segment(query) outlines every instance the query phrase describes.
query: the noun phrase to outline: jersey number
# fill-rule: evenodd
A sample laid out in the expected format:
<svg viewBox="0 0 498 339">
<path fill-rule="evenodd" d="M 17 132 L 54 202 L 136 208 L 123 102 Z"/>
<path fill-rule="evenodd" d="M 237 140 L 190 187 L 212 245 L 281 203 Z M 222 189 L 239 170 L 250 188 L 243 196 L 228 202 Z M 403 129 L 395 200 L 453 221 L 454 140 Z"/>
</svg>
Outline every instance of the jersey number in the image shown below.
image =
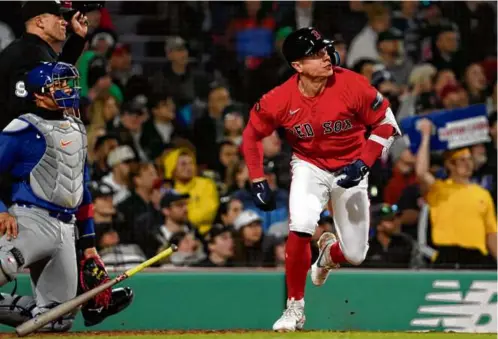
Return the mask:
<svg viewBox="0 0 498 339">
<path fill-rule="evenodd" d="M 15 94 L 17 97 L 21 97 L 23 98 L 27 96 L 28 94 L 28 93 L 25 87 L 25 83 L 22 81 L 18 81 L 15 85 Z"/>
</svg>

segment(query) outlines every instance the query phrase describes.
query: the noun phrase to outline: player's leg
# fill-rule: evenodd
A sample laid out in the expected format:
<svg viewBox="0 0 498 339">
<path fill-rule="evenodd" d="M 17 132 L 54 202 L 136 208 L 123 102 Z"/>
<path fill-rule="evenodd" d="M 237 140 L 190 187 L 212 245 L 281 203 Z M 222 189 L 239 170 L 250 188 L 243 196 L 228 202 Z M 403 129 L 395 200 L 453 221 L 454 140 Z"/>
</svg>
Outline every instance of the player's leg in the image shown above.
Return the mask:
<svg viewBox="0 0 498 339">
<path fill-rule="evenodd" d="M 292 178 L 290 191 L 289 208 L 290 214 L 289 235 L 286 245 L 286 260 L 285 264 L 286 280 L 288 295 L 287 308 L 280 319 L 274 324 L 273 329 L 281 331 L 291 331 L 302 328 L 305 320 L 304 313 L 304 296 L 307 274 L 311 264 L 311 251 L 310 242 L 321 213 L 329 198 L 329 189 L 326 182 L 326 173 L 315 166 L 295 158 L 291 163 L 292 169 Z"/>
<path fill-rule="evenodd" d="M 32 279 L 34 287 L 34 294 L 36 298 L 36 305 L 31 314 L 35 316 L 71 299 L 75 297 L 77 292 L 77 282 L 78 278 L 77 273 L 75 242 L 74 226 L 57 221 L 60 231 L 61 237 L 56 251 L 47 263 L 37 271 L 32 272 Z M 65 316 L 63 318 L 48 324 L 39 331 L 59 332 L 63 332 L 67 331 L 71 328 L 78 309 L 72 313 Z"/>
<path fill-rule="evenodd" d="M 331 199 L 335 226 L 339 237 L 339 242 L 332 233 L 324 233 L 320 238 L 318 243 L 320 252 L 318 259 L 313 265 L 311 274 L 312 280 L 315 285 L 319 286 L 324 284 L 331 269 L 338 268 L 341 263 L 348 262 L 354 265 L 359 265 L 365 258 L 368 249 L 369 213 L 369 202 L 367 190 L 368 186 L 368 179 L 364 178 L 357 187 L 345 189 L 337 185 L 338 177 L 331 175 L 332 182 Z"/>
</svg>

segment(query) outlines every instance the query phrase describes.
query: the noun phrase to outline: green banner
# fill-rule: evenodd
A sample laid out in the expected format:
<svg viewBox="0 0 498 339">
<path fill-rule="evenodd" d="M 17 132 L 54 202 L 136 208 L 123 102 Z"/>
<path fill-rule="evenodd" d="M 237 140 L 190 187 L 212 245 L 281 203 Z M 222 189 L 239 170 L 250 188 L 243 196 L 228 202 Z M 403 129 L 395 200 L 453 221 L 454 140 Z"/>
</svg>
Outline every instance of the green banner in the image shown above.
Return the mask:
<svg viewBox="0 0 498 339">
<path fill-rule="evenodd" d="M 306 292 L 306 310 L 307 322 L 304 329 L 333 330 L 408 331 L 443 331 L 448 330 L 464 332 L 496 332 L 497 326 L 497 272 L 414 271 L 344 270 L 333 271 L 323 287 L 315 287 L 308 281 Z M 136 298 L 130 308 L 94 327 L 85 328 L 79 314 L 73 330 L 114 330 L 201 329 L 205 330 L 226 329 L 270 329 L 274 321 L 281 315 L 285 302 L 284 274 L 280 272 L 178 272 L 140 273 L 121 284 L 133 288 Z M 19 275 L 17 294 L 32 294 L 28 275 Z M 11 327 L 0 327 L 0 332 L 12 331 Z M 2 287 L 1 292 L 10 292 L 11 286 Z"/>
</svg>

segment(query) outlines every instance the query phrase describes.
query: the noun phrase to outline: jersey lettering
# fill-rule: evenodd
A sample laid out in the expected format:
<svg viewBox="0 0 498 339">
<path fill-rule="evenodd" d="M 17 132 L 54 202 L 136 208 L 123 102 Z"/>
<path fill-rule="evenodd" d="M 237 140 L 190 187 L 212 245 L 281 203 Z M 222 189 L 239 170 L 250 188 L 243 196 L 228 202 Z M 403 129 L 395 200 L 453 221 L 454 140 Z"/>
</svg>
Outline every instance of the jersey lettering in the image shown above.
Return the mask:
<svg viewBox="0 0 498 339">
<path fill-rule="evenodd" d="M 324 128 L 324 134 L 339 133 L 343 131 L 346 131 L 352 128 L 352 124 L 350 120 L 348 119 L 343 119 L 345 120 L 328 121 L 323 123 L 322 127 Z"/>
<path fill-rule="evenodd" d="M 17 97 L 21 97 L 23 98 L 27 96 L 28 94 L 25 84 L 23 81 L 18 81 L 15 85 L 15 94 Z"/>
<path fill-rule="evenodd" d="M 299 138 L 307 138 L 312 137 L 314 136 L 314 132 L 311 125 L 309 123 L 305 123 L 305 124 L 296 125 L 293 127 L 295 132 Z"/>
</svg>

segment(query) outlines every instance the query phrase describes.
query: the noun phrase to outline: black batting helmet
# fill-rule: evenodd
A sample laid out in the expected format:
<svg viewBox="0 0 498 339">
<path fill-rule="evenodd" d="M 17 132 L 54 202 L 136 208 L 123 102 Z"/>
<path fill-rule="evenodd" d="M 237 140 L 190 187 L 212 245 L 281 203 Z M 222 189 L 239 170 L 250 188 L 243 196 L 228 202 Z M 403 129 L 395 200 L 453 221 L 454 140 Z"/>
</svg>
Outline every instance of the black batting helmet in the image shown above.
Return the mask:
<svg viewBox="0 0 498 339">
<path fill-rule="evenodd" d="M 340 64 L 340 58 L 333 45 L 334 41 L 322 38 L 324 37 L 315 27 L 307 27 L 295 31 L 288 36 L 283 43 L 282 52 L 287 62 L 291 65 L 291 63 L 301 58 L 311 55 L 324 48 L 327 48 L 327 51 L 331 58 L 332 65 L 336 66 Z"/>
</svg>

